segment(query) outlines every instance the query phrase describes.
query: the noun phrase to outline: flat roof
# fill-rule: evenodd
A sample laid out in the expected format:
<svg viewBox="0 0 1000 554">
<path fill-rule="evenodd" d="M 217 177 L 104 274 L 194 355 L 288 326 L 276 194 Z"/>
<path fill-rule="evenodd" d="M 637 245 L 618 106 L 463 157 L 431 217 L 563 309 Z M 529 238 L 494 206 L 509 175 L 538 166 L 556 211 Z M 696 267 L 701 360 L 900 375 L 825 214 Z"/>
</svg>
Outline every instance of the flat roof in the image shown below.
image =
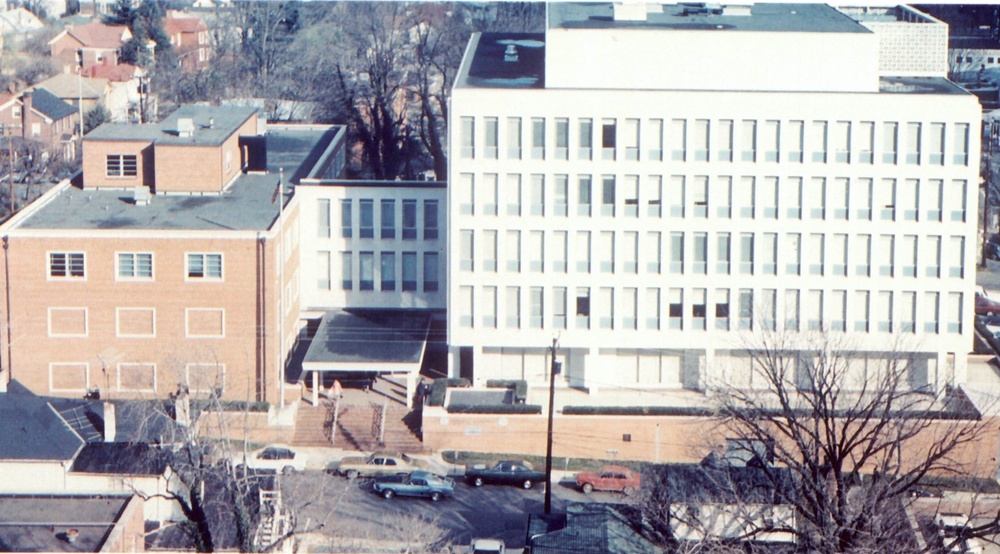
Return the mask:
<svg viewBox="0 0 1000 554">
<path fill-rule="evenodd" d="M 426 344 L 432 313 L 424 310 L 353 309 L 326 312 L 304 358 L 303 364 L 359 364 L 358 370 L 370 371 L 375 370 L 369 364 L 389 363 L 393 364 L 406 363 L 419 364 Z"/>
<path fill-rule="evenodd" d="M 15 227 L 23 229 L 183 230 L 265 230 L 270 228 L 278 217 L 279 205 L 271 200 L 279 178 L 279 168 L 284 168 L 286 197 L 292 183 L 305 175 L 337 133 L 338 126 L 324 129 L 283 129 L 269 131 L 266 136 L 268 174 L 243 174 L 221 194 L 154 194 L 149 204 L 144 206 L 134 204 L 131 190 L 105 190 L 83 189 L 76 186 L 65 187 Z"/>
<path fill-rule="evenodd" d="M 545 62 L 545 35 L 541 33 L 484 33 L 473 35 L 470 47 L 471 57 L 465 61 L 459 73 L 456 86 L 465 86 L 481 88 L 544 88 Z M 506 54 L 509 46 L 513 46 L 517 53 L 517 61 L 508 61 Z"/>
<path fill-rule="evenodd" d="M 256 114 L 256 108 L 233 106 L 210 106 L 186 105 L 179 108 L 161 122 L 144 124 L 106 123 L 93 130 L 84 137 L 84 141 L 146 141 L 169 145 L 185 145 L 212 146 L 221 144 L 238 130 L 241 125 Z M 180 119 L 193 119 L 193 131 L 190 136 L 180 136 L 178 129 Z"/>
<path fill-rule="evenodd" d="M 116 523 L 131 495 L 0 495 L 0 551 L 64 552 L 98 551 L 103 545 L 109 533 Z M 76 539 L 72 545 L 65 539 L 65 531 L 75 529 L 79 531 Z"/>
<path fill-rule="evenodd" d="M 769 32 L 810 32 L 871 33 L 871 31 L 829 5 L 808 3 L 800 4 L 755 3 L 750 6 L 750 15 L 723 15 L 721 6 L 713 9 L 711 3 L 701 10 L 693 4 L 647 4 L 647 13 L 645 21 L 615 21 L 614 16 L 614 5 L 609 2 L 553 2 L 549 4 L 548 19 L 550 29 L 649 29 Z"/>
</svg>

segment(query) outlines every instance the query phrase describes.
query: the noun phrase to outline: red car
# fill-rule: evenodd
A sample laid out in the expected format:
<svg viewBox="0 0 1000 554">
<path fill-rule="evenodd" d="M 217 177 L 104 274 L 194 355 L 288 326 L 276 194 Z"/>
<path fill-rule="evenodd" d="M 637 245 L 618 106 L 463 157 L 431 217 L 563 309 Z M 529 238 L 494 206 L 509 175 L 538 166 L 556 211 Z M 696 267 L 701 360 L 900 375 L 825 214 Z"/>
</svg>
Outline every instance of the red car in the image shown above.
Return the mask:
<svg viewBox="0 0 1000 554">
<path fill-rule="evenodd" d="M 975 313 L 978 315 L 993 315 L 995 314 L 1000 315 L 1000 302 L 993 301 L 982 293 L 977 292 L 975 298 Z"/>
<path fill-rule="evenodd" d="M 583 492 L 587 494 L 595 490 L 622 492 L 626 494 L 632 494 L 640 488 L 640 475 L 626 467 L 609 465 L 603 467 L 600 472 L 580 472 L 577 476 L 577 483 Z"/>
</svg>

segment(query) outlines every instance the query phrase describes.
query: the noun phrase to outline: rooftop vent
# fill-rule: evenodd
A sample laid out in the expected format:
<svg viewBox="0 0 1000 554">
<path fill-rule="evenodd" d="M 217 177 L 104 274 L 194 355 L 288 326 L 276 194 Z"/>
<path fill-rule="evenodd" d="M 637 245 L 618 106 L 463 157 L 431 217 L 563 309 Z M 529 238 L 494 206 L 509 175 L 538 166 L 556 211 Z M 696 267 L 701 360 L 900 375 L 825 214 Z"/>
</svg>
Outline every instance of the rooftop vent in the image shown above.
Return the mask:
<svg viewBox="0 0 1000 554">
<path fill-rule="evenodd" d="M 614 21 L 647 21 L 647 8 L 646 4 L 637 2 L 617 2 L 613 4 L 614 14 Z"/>
<path fill-rule="evenodd" d="M 148 188 L 144 187 L 139 187 L 134 189 L 133 190 L 133 201 L 135 205 L 140 206 L 145 206 L 150 204 L 151 198 L 152 196 Z"/>
<path fill-rule="evenodd" d="M 505 51 L 504 56 L 504 62 L 517 62 L 519 58 L 517 50 L 515 44 L 508 44 Z"/>
<path fill-rule="evenodd" d="M 194 120 L 191 118 L 179 118 L 177 123 L 177 127 L 178 135 L 182 137 L 192 137 L 194 133 Z"/>
<path fill-rule="evenodd" d="M 731 16 L 751 16 L 752 6 L 754 4 L 748 3 L 742 4 L 727 4 L 722 9 L 722 15 Z"/>
</svg>

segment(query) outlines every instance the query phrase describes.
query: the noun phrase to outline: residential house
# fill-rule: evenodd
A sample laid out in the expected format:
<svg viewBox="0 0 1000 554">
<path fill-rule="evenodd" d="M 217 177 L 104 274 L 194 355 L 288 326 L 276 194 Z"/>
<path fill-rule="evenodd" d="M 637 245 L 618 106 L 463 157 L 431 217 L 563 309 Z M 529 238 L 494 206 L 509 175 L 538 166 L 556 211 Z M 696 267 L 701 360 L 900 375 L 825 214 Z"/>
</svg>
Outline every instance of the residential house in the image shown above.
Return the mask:
<svg viewBox="0 0 1000 554">
<path fill-rule="evenodd" d="M 112 65 L 118 65 L 118 51 L 132 36 L 131 31 L 125 26 L 112 26 L 97 22 L 87 24 L 68 27 L 49 41 L 50 51 L 52 58 L 62 65 L 65 71 L 74 70 L 81 65 L 85 71 L 92 66 L 105 64 L 105 59 Z M 82 62 L 77 58 L 78 51 L 82 51 L 83 58 Z"/>
<path fill-rule="evenodd" d="M 169 37 L 171 45 L 178 58 L 181 67 L 186 71 L 193 71 L 207 68 L 210 63 L 211 52 L 208 28 L 201 17 L 174 10 L 168 10 L 163 22 L 164 31 Z"/>
<path fill-rule="evenodd" d="M 280 404 L 300 394 L 297 385 L 284 383 L 284 358 L 296 341 L 299 321 L 298 203 L 280 190 L 296 182 L 332 143 L 343 140 L 343 128 L 313 127 L 266 128 L 254 109 L 184 106 L 157 125 L 106 124 L 86 135 L 83 146 L 83 174 L 78 183 L 61 183 L 1 227 L 9 263 L 0 276 L 6 284 L 5 301 L 9 302 L 5 324 L 11 330 L 4 367 L 16 369 L 21 382 L 46 394 L 77 395 L 97 387 L 105 397 L 162 397 L 183 387 L 195 395 L 219 395 L 227 399 L 265 401 Z"/>
<path fill-rule="evenodd" d="M 134 66 L 118 65 L 120 66 L 93 66 L 90 73 L 104 73 L 105 68 L 123 74 L 124 80 L 115 80 L 99 77 L 82 77 L 69 73 L 62 73 L 36 84 L 34 88 L 44 88 L 68 104 L 77 107 L 82 103 L 84 115 L 101 103 L 110 113 L 112 123 L 123 123 L 137 121 L 141 97 L 139 92 L 140 80 L 134 70 L 139 69 Z"/>
<path fill-rule="evenodd" d="M 18 137 L 39 143 L 43 152 L 51 156 L 60 156 L 66 159 L 74 159 L 76 155 L 76 142 L 79 135 L 79 113 L 75 107 L 63 101 L 46 89 L 34 89 L 14 94 L 10 93 L 0 94 L 0 135 L 7 137 Z"/>
<path fill-rule="evenodd" d="M 45 24 L 36 16 L 25 8 L 19 6 L 5 11 L 0 11 L 0 34 L 3 38 L 3 43 L 6 48 L 20 48 L 27 39 L 36 32 L 45 28 Z"/>
<path fill-rule="evenodd" d="M 620 504 L 573 503 L 568 504 L 565 514 L 530 514 L 524 550 L 531 554 L 634 554 L 653 553 L 661 551 L 649 537 L 651 530 L 643 519 L 641 508 Z"/>
<path fill-rule="evenodd" d="M 7 550 L 22 552 L 145 552 L 145 532 L 141 497 L 130 494 L 0 494 L 0 542 Z"/>
</svg>

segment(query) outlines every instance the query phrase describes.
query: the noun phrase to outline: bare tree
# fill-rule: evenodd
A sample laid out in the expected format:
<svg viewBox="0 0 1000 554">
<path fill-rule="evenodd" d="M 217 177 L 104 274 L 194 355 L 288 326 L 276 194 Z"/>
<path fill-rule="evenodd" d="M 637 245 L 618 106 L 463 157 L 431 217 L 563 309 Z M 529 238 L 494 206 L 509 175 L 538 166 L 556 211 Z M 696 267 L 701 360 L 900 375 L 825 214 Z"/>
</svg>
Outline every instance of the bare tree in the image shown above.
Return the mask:
<svg viewBox="0 0 1000 554">
<path fill-rule="evenodd" d="M 889 547 L 903 551 L 912 532 L 902 514 L 902 504 L 913 487 L 933 475 L 969 475 L 976 471 L 976 443 L 985 435 L 986 423 L 962 392 L 949 388 L 938 392 L 927 386 L 926 370 L 900 340 L 892 349 L 876 354 L 856 351 L 842 335 L 763 331 L 756 331 L 748 341 L 742 363 L 722 373 L 719 382 L 709 384 L 709 392 L 718 403 L 720 433 L 727 437 L 732 455 L 757 468 L 776 496 L 775 502 L 792 507 L 796 523 L 785 531 L 794 533 L 799 547 L 809 552 L 832 553 L 885 551 Z M 968 536 L 983 536 L 1000 530 L 1000 513 L 970 530 Z M 772 529 L 750 526 L 746 528 L 747 539 Z M 660 517 L 677 517 L 661 509 Z"/>
</svg>

